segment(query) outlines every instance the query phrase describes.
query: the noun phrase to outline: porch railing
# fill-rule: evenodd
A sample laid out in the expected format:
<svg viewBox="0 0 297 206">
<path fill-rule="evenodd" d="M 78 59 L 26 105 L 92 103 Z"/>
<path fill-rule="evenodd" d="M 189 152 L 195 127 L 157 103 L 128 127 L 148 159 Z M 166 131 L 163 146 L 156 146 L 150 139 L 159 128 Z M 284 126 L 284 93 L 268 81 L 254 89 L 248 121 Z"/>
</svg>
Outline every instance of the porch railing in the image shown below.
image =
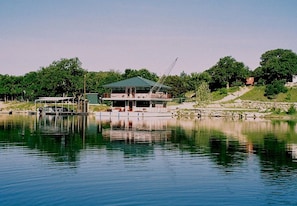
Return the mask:
<svg viewBox="0 0 297 206">
<path fill-rule="evenodd" d="M 169 99 L 173 97 L 169 94 L 161 93 L 150 93 L 152 94 L 145 93 L 141 93 L 129 94 L 129 95 L 125 93 L 104 93 L 103 96 L 103 98 L 123 98 L 140 99 L 154 98 L 163 99 Z"/>
</svg>

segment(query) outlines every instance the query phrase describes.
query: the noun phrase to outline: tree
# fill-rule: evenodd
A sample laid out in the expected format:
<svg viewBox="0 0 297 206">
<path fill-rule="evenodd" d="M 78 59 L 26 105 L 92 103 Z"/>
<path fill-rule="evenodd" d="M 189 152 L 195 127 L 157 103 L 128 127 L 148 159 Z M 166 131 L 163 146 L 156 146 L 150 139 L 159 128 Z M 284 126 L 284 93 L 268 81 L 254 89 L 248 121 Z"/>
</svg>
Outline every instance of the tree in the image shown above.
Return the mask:
<svg viewBox="0 0 297 206">
<path fill-rule="evenodd" d="M 196 73 L 192 73 L 189 75 L 189 79 L 187 80 L 188 86 L 188 90 L 191 91 L 196 91 L 200 84 L 204 82 L 209 83 L 211 79 L 211 76 L 206 72 L 198 73 L 194 72 Z"/>
<path fill-rule="evenodd" d="M 254 78 L 254 80 L 257 84 L 258 85 L 265 85 L 266 82 L 264 72 L 262 68 L 263 67 L 258 67 L 253 71 L 251 72 L 251 76 L 255 77 Z"/>
<path fill-rule="evenodd" d="M 177 98 L 184 97 L 184 95 L 187 90 L 187 87 L 186 89 L 185 84 L 180 76 L 176 75 L 169 75 L 165 80 L 164 84 L 171 87 L 171 90 L 170 88 L 169 93 L 171 93 L 173 97 Z"/>
<path fill-rule="evenodd" d="M 152 81 L 158 81 L 158 76 L 154 73 L 149 72 L 147 69 L 144 68 L 139 70 L 130 69 L 126 69 L 123 75 L 122 74 L 123 79 L 126 79 L 139 76 Z"/>
<path fill-rule="evenodd" d="M 241 62 L 237 62 L 235 59 L 230 56 L 227 56 L 222 58 L 217 62 L 218 63 L 206 71 L 211 77 L 210 86 L 211 90 L 215 90 L 221 88 L 231 86 L 233 85 L 244 84 L 246 80 L 250 73 L 249 69 Z"/>
<path fill-rule="evenodd" d="M 81 67 L 81 63 L 78 58 L 72 58 L 70 59 L 62 59 L 58 61 L 54 61 L 52 64 L 47 67 L 42 68 L 38 73 L 40 81 L 40 86 L 39 84 L 40 89 L 38 95 L 41 96 L 75 96 L 79 94 L 83 93 L 84 83 L 84 76 L 87 72 Z"/>
<path fill-rule="evenodd" d="M 37 98 L 41 92 L 40 90 L 41 80 L 38 74 L 38 72 L 30 72 L 26 74 L 25 74 L 23 78 L 22 84 L 24 95 L 24 99 L 27 100 L 33 100 Z"/>
<path fill-rule="evenodd" d="M 113 71 L 106 71 L 108 72 L 102 71 L 98 71 L 100 72 L 88 72 L 86 78 L 86 88 L 87 92 L 92 92 L 102 94 L 107 91 L 106 90 L 106 89 L 102 87 L 102 85 L 118 81 L 122 80 L 122 76 L 119 72 Z"/>
<path fill-rule="evenodd" d="M 277 94 L 281 93 L 285 93 L 289 90 L 285 87 L 285 83 L 284 80 L 275 80 L 271 83 L 266 85 L 265 92 L 265 94 L 264 95 L 271 99 L 275 97 Z"/>
<path fill-rule="evenodd" d="M 203 81 L 198 87 L 196 91 L 196 101 L 198 104 L 202 102 L 205 103 L 209 102 L 210 100 L 211 102 L 212 94 L 211 96 L 211 91 L 210 91 L 208 83 L 207 83 Z"/>
<path fill-rule="evenodd" d="M 276 50 L 272 50 L 268 51 L 261 55 L 261 59 L 260 66 L 254 71 L 256 80 L 261 80 L 266 84 L 270 84 L 275 80 L 283 80 L 286 82 L 292 81 L 292 76 L 297 74 L 297 57 L 296 53 L 292 52 L 291 50 L 281 49 L 274 49 Z"/>
<path fill-rule="evenodd" d="M 14 76 L 4 75 L 0 75 L 0 97 L 5 101 L 11 100 L 15 100 L 19 97 L 22 96 L 23 90 L 21 84 L 23 76 Z"/>
</svg>

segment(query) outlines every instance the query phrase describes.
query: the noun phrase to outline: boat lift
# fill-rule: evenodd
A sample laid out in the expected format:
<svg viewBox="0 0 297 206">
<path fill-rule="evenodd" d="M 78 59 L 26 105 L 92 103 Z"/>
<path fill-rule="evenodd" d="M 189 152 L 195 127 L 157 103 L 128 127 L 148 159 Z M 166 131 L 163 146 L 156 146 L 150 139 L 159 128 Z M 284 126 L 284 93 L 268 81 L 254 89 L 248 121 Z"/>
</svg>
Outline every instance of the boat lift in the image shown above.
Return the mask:
<svg viewBox="0 0 297 206">
<path fill-rule="evenodd" d="M 35 100 L 35 111 L 40 114 L 51 114 L 55 115 L 66 114 L 74 114 L 74 97 L 41 97 Z M 49 107 L 37 108 L 37 102 L 46 104 L 49 103 L 54 103 L 54 105 L 53 107 Z M 64 105 L 66 101 L 67 111 L 64 111 Z M 51 108 L 51 110 L 45 111 L 45 108 Z M 61 103 L 61 107 L 58 107 L 57 103 Z M 70 109 L 71 103 L 72 105 L 72 109 Z"/>
</svg>

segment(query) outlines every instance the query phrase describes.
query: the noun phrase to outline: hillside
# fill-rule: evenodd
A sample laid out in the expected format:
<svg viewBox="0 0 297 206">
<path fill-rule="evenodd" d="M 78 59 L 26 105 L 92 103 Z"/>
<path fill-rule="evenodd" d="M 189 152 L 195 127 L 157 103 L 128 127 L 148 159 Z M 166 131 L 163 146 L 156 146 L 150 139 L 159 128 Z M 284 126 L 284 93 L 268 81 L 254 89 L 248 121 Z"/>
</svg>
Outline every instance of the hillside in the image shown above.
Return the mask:
<svg viewBox="0 0 297 206">
<path fill-rule="evenodd" d="M 291 103 L 293 102 L 297 102 L 297 88 L 295 87 L 289 87 L 287 92 L 285 93 L 281 93 L 277 95 L 276 96 L 274 99 L 270 99 L 265 96 L 264 97 L 265 87 L 263 86 L 259 86 L 261 87 L 254 87 L 246 93 L 239 97 L 239 99 L 244 100 L 256 101 L 275 102 L 287 102 Z"/>
</svg>

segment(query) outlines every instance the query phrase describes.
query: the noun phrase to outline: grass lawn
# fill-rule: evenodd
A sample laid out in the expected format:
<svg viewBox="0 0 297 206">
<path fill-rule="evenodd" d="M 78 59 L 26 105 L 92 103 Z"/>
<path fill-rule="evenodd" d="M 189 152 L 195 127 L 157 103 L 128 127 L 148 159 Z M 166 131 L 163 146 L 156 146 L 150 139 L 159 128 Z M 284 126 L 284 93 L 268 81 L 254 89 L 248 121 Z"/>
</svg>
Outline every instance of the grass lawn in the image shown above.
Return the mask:
<svg viewBox="0 0 297 206">
<path fill-rule="evenodd" d="M 261 101 L 274 102 L 274 101 L 279 102 L 297 102 L 297 88 L 293 87 L 287 89 L 289 90 L 285 93 L 281 93 L 277 95 L 276 95 L 274 99 L 270 99 L 265 96 L 264 97 L 265 90 L 265 86 L 255 86 L 254 88 L 245 94 L 240 97 L 241 100 Z"/>
<path fill-rule="evenodd" d="M 8 110 L 17 111 L 34 111 L 35 109 L 35 103 L 33 102 L 21 102 L 13 101 L 15 102 L 11 102 L 5 103 L 2 105 L 5 107 L 1 109 L 5 110 L 10 111 Z M 89 105 L 89 110 L 90 112 L 107 111 L 107 110 L 109 107 L 109 106 L 102 104 L 100 105 Z M 63 106 L 66 108 L 68 107 L 64 104 Z M 41 105 L 37 105 L 37 107 L 39 106 Z M 75 107 L 76 109 L 76 104 Z M 72 105 L 71 108 L 72 110 Z M 49 105 L 51 105 L 50 103 Z"/>
<path fill-rule="evenodd" d="M 264 95 L 265 90 L 265 86 L 256 86 L 248 92 L 241 96 L 240 97 L 241 100 L 245 100 L 258 101 L 272 101 L 270 100 L 266 97 Z"/>
</svg>

